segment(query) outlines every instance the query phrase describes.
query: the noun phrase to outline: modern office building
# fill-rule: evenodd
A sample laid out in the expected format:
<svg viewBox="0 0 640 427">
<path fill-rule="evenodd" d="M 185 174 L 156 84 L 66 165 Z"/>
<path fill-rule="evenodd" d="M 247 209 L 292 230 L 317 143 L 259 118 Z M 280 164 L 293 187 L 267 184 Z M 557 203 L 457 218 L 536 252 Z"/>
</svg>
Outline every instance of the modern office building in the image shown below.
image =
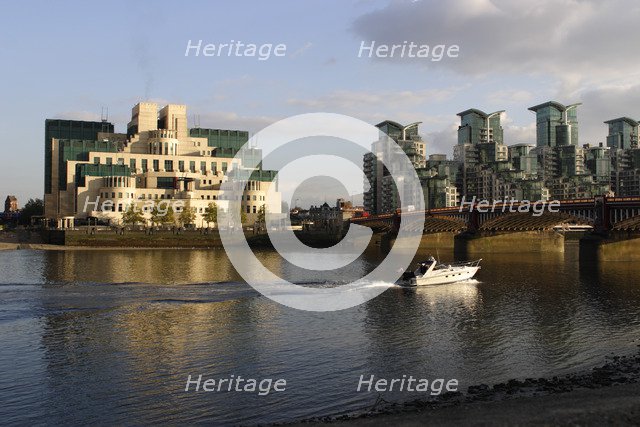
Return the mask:
<svg viewBox="0 0 640 427">
<path fill-rule="evenodd" d="M 45 120 L 45 217 L 55 221 L 59 227 L 70 227 L 78 220 L 91 218 L 117 224 L 127 207 L 133 203 L 149 219 L 152 205 L 161 203 L 170 204 L 178 201 L 196 212 L 195 226 L 203 225 L 203 215 L 210 202 L 225 207 L 229 201 L 221 191 L 221 184 L 233 179 L 235 174 L 246 167 L 242 159 L 234 159 L 234 155 L 248 139 L 248 134 L 244 131 L 212 129 L 188 129 L 187 124 L 187 109 L 185 105 L 169 104 L 160 109 L 156 103 L 142 102 L 133 107 L 131 120 L 128 124 L 126 134 L 115 133 L 113 124 L 105 122 L 90 122 L 66 120 Z M 281 197 L 277 189 L 276 171 L 261 170 L 260 166 L 249 171 L 251 178 L 244 189 L 238 189 L 242 194 L 241 205 L 249 223 L 255 221 L 260 207 L 264 204 L 270 212 L 281 213 Z M 260 156 L 260 150 L 248 150 L 248 156 Z M 270 185 L 276 186 L 268 200 L 267 196 Z M 183 209 L 176 203 L 177 211 Z"/>
</svg>

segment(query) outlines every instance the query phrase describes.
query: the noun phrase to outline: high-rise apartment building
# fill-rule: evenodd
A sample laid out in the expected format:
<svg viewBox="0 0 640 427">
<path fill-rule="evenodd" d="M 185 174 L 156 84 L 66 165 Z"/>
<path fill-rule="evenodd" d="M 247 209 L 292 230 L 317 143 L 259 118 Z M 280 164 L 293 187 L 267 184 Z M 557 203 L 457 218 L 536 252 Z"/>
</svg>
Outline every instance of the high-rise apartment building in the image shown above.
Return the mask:
<svg viewBox="0 0 640 427">
<path fill-rule="evenodd" d="M 505 110 L 498 111 L 491 113 L 486 113 L 477 109 L 469 109 L 457 114 L 460 117 L 461 123 L 458 129 L 458 145 L 487 143 L 494 142 L 499 144 L 503 144 L 503 129 L 501 125 L 501 115 Z"/>
<path fill-rule="evenodd" d="M 364 204 L 367 211 L 373 213 L 381 213 L 392 212 L 400 206 L 400 200 L 406 207 L 415 203 L 414 197 L 417 189 L 405 186 L 398 188 L 387 168 L 383 163 L 401 165 L 395 158 L 400 154 L 406 155 L 416 169 L 424 168 L 426 163 L 425 144 L 420 137 L 418 128 L 420 121 L 406 126 L 387 120 L 376 125 L 380 130 L 380 139 L 372 143 L 371 152 L 364 155 L 365 190 L 364 195 Z M 390 138 L 396 143 L 392 145 L 387 143 Z"/>
<path fill-rule="evenodd" d="M 638 122 L 627 117 L 623 117 L 603 122 L 608 125 L 607 146 L 613 149 L 629 149 L 638 147 L 638 129 L 639 125 Z"/>
<path fill-rule="evenodd" d="M 566 106 L 554 100 L 528 108 L 536 114 L 536 142 L 537 147 L 553 147 L 571 145 L 578 146 L 578 130 L 577 107 L 582 104 L 577 103 Z"/>
</svg>

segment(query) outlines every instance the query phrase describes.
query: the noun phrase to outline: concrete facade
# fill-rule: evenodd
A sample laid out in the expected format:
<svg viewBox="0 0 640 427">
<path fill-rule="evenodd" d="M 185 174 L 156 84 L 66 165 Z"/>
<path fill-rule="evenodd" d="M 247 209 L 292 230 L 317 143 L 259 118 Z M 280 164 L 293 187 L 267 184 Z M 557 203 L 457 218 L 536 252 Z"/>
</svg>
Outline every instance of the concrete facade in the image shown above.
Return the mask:
<svg viewBox="0 0 640 427">
<path fill-rule="evenodd" d="M 45 216 L 68 228 L 69 221 L 59 221 L 71 217 L 77 220 L 95 219 L 114 224 L 121 223 L 123 213 L 131 203 L 149 220 L 152 205 L 162 203 L 177 207 L 176 214 L 185 207 L 195 209 L 195 227 L 206 226 L 202 216 L 211 202 L 225 208 L 229 202 L 221 193 L 221 185 L 233 178 L 234 172 L 244 168 L 241 160 L 235 159 L 227 153 L 224 157 L 217 154 L 217 147 L 210 145 L 207 138 L 191 136 L 187 123 L 187 106 L 170 104 L 159 109 L 156 103 L 142 102 L 133 107 L 131 119 L 127 126 L 127 134 L 99 132 L 94 141 L 56 138 L 52 136 L 44 145 L 49 151 L 45 156 L 50 172 L 50 192 L 45 188 Z M 251 178 L 242 192 L 241 208 L 247 214 L 247 224 L 255 222 L 260 207 L 264 205 L 269 213 L 281 213 L 281 195 L 277 190 L 276 172 L 251 169 Z M 276 186 L 267 199 L 270 185 Z"/>
</svg>

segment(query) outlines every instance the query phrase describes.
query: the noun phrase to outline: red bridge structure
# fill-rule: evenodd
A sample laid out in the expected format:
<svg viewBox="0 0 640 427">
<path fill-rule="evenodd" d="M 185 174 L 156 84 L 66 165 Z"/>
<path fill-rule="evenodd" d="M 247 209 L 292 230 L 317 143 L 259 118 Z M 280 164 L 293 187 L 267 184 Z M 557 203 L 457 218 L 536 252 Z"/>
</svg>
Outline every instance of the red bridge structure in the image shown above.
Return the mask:
<svg viewBox="0 0 640 427">
<path fill-rule="evenodd" d="M 488 206 L 468 203 L 462 206 L 432 209 L 425 211 L 395 212 L 393 213 L 352 218 L 352 223 L 369 227 L 379 233 L 392 233 L 398 230 L 401 219 L 409 221 L 409 226 L 424 234 L 447 232 L 459 233 L 466 232 L 511 232 L 551 230 L 581 226 L 586 229 L 590 228 L 597 232 L 606 233 L 611 231 L 634 232 L 640 231 L 640 197 L 615 197 L 602 196 L 590 199 L 563 200 L 552 205 L 547 203 L 542 211 L 541 205 L 519 202 L 506 202 Z"/>
</svg>

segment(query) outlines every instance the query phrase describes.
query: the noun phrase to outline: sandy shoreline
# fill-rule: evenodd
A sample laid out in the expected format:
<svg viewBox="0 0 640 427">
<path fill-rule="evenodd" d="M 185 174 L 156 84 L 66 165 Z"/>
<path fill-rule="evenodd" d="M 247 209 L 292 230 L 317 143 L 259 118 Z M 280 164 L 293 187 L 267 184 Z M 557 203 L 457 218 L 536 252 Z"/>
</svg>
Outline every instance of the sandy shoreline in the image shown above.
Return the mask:
<svg viewBox="0 0 640 427">
<path fill-rule="evenodd" d="M 469 387 L 465 393 L 449 393 L 434 400 L 378 405 L 383 407 L 354 415 L 305 420 L 290 425 L 315 425 L 326 424 L 360 426 L 391 425 L 415 426 L 422 425 L 594 425 L 640 425 L 640 354 L 633 356 L 613 357 L 604 364 L 589 371 L 559 377 L 531 379 L 520 381 L 513 380 L 491 386 L 483 384 Z"/>
</svg>

